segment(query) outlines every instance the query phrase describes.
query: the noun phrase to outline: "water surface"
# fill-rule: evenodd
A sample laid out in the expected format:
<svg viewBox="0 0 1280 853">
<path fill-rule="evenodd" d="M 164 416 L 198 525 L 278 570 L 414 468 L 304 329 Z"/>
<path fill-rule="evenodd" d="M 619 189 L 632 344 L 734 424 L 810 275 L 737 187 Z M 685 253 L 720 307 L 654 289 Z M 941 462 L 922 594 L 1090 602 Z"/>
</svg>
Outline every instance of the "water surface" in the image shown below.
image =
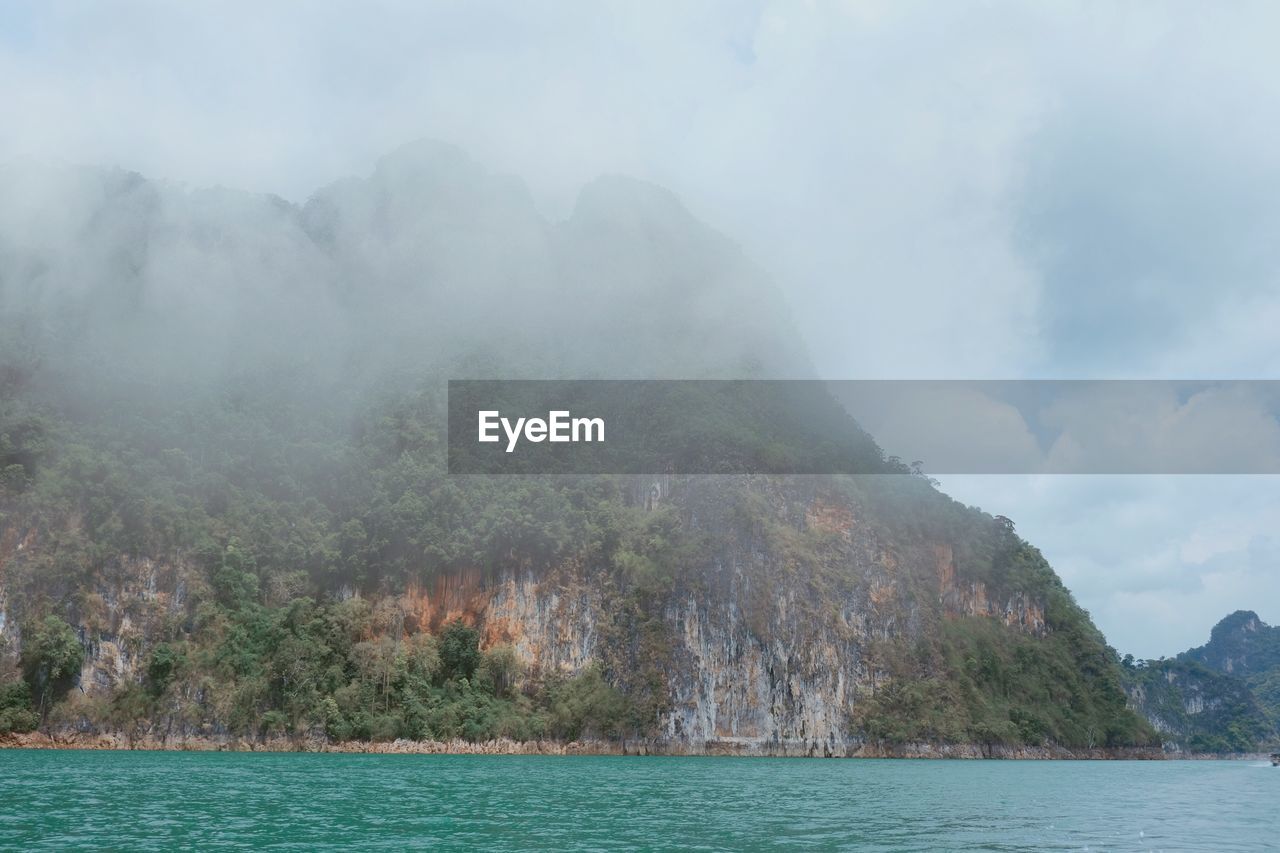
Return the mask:
<svg viewBox="0 0 1280 853">
<path fill-rule="evenodd" d="M 953 849 L 1024 850 L 1274 850 L 1279 839 L 1280 770 L 1250 762 L 1067 762 L 814 760 L 796 759 L 181 753 L 0 750 L 0 847 L 7 849 L 262 849 L 295 850 L 384 849 L 835 849 L 895 851 Z"/>
</svg>

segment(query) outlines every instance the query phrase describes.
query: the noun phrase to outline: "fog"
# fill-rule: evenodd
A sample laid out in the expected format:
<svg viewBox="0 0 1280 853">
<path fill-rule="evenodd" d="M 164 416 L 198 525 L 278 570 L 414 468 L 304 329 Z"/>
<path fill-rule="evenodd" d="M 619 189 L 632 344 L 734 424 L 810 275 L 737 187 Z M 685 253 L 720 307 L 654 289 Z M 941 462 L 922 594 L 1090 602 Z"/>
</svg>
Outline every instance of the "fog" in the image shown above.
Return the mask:
<svg viewBox="0 0 1280 853">
<path fill-rule="evenodd" d="M 673 195 L 658 187 L 625 178 L 601 178 L 584 188 L 569 219 L 557 222 L 540 214 L 520 179 L 491 172 L 454 146 L 419 140 L 378 159 L 367 174 L 321 186 L 300 206 L 268 194 L 224 189 L 190 189 L 115 168 L 9 167 L 0 172 L 0 303 L 8 334 L 37 353 L 46 386 L 63 377 L 106 389 L 124 381 L 188 385 L 233 381 L 246 372 L 301 371 L 322 385 L 369 383 L 396 371 L 519 376 L 622 377 L 801 376 L 811 369 L 778 292 L 731 241 L 694 219 Z"/>
<path fill-rule="evenodd" d="M 41 352 L 41 369 L 69 376 L 109 372 L 217 382 L 266 363 L 325 377 L 378 375 L 407 364 L 488 359 L 515 375 L 819 375 L 831 378 L 1272 378 L 1280 366 L 1280 262 L 1273 237 L 1280 208 L 1275 7 L 1267 4 L 963 5 L 878 3 L 543 4 L 350 4 L 126 3 L 103 7 L 58 2 L 6 4 L 0 23 L 0 286 L 7 347 Z M 991 479 L 946 481 L 953 494 L 1015 518 L 1120 649 L 1154 657 L 1200 643 L 1216 619 L 1239 606 L 1279 622 L 1275 537 L 1280 505 L 1273 482 L 1242 477 L 1202 489 L 1190 480 Z"/>
</svg>

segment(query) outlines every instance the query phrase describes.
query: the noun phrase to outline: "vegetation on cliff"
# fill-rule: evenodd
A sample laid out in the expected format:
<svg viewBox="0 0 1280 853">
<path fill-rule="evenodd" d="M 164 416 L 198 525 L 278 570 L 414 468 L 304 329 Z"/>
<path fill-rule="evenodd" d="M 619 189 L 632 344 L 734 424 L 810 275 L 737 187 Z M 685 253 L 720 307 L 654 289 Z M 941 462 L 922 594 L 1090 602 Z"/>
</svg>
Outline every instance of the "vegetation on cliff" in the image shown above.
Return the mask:
<svg viewBox="0 0 1280 853">
<path fill-rule="evenodd" d="M 1237 611 L 1224 618 L 1212 628 L 1209 643 L 1178 655 L 1178 660 L 1198 662 L 1213 670 L 1240 678 L 1244 681 L 1276 720 L 1280 720 L 1280 626 L 1268 626 L 1253 611 Z"/>
<path fill-rule="evenodd" d="M 1277 733 L 1274 720 L 1243 681 L 1214 671 L 1194 661 L 1166 659 L 1152 661 L 1126 662 L 1125 679 L 1134 704 L 1158 728 L 1167 745 L 1187 751 L 1221 753 L 1249 752 L 1275 742 Z"/>
<path fill-rule="evenodd" d="M 1191 751 L 1233 753 L 1269 750 L 1280 744 L 1280 629 L 1266 625 L 1252 611 L 1238 611 L 1222 619 L 1212 630 L 1209 642 L 1171 658 L 1139 661 L 1127 655 L 1123 662 L 1124 685 L 1134 705 L 1153 723 L 1168 745 Z"/>
<path fill-rule="evenodd" d="M 1045 632 L 1039 637 L 1014 629 L 987 615 L 943 615 L 935 629 L 912 642 L 892 641 L 878 650 L 892 679 L 859 706 L 857 720 L 868 737 L 895 743 L 944 741 L 992 744 L 1058 745 L 1093 748 L 1152 744 L 1156 741 L 1148 723 L 1128 709 L 1116 661 L 1116 655 L 1037 551 L 1015 535 L 1007 524 L 974 515 L 952 535 L 971 552 L 962 569 L 967 577 L 986 580 L 994 596 L 1006 600 L 1014 590 L 1044 603 Z"/>
<path fill-rule="evenodd" d="M 25 620 L 23 663 L 40 716 L 65 692 L 80 644 L 60 618 L 86 626 L 83 643 L 93 644 L 94 575 L 119 555 L 181 555 L 200 569 L 183 609 L 156 634 L 137 639 L 141 679 L 116 685 L 106 696 L 67 703 L 55 717 L 66 724 L 139 731 L 225 731 L 243 736 L 322 731 L 335 739 L 620 737 L 651 735 L 665 706 L 672 629 L 661 615 L 673 593 L 706 584 L 700 573 L 733 543 L 755 539 L 832 585 L 849 584 L 852 572 L 820 530 L 804 533 L 785 524 L 751 480 L 716 493 L 716 505 L 731 524 L 711 530 L 675 504 L 647 509 L 631 498 L 628 478 L 451 478 L 441 472 L 438 412 L 429 393 L 409 393 L 325 434 L 317 411 L 291 407 L 288 392 L 276 385 L 262 398 L 245 390 L 137 419 L 125 404 L 98 408 L 94 418 L 77 423 L 52 406 L 38 411 L 13 398 L 2 409 L 10 466 L 19 468 L 2 501 L 10 538 L 35 533 L 41 544 L 6 561 L 9 612 Z M 931 615 L 919 635 L 885 639 L 867 650 L 882 685 L 863 699 L 849 725 L 856 735 L 890 743 L 921 741 L 1094 747 L 1145 743 L 1150 734 L 1125 707 L 1114 656 L 1039 554 L 1003 523 L 946 499 L 918 476 L 831 479 L 831 483 L 898 549 L 950 542 L 960 577 L 1003 599 L 1016 592 L 1044 604 L 1046 632 L 1036 637 L 983 615 L 950 615 L 936 608 L 936 574 L 902 579 Z M 466 626 L 407 625 L 395 601 L 406 588 L 477 565 L 492 577 L 508 568 L 548 569 L 567 562 L 592 565 L 611 589 L 612 654 L 578 675 L 526 671 L 507 646 L 479 651 L 479 635 Z M 813 621 L 823 619 L 821 595 L 815 595 Z"/>
</svg>

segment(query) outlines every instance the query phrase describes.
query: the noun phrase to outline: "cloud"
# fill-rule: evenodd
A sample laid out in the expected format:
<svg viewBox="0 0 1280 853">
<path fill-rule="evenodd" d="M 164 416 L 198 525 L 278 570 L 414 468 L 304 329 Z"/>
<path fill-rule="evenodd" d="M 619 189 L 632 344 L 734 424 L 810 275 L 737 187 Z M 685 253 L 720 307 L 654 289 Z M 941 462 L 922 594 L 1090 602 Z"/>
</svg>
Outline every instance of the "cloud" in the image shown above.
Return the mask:
<svg viewBox="0 0 1280 853">
<path fill-rule="evenodd" d="M 1260 34 L 1276 23 L 1277 9 L 1245 4 L 1220 17 L 1186 5 L 1094 9 L 1093 28 L 1070 27 L 1072 54 L 1049 57 L 1056 106 L 1024 143 L 1026 177 L 1017 198 L 1018 242 L 1041 281 L 1041 318 L 1050 370 L 1070 364 L 1093 375 L 1132 376 L 1159 368 L 1170 352 L 1186 347 L 1203 330 L 1231 320 L 1253 297 L 1269 291 L 1273 302 L 1280 269 L 1280 250 L 1264 235 L 1274 232 L 1279 220 L 1280 156 L 1267 140 L 1280 124 L 1280 100 L 1273 84 L 1274 62 Z M 1180 361 L 1181 370 L 1205 376 L 1212 363 Z M 1219 350 L 1230 351 L 1233 345 L 1220 341 Z"/>
<path fill-rule="evenodd" d="M 372 160 L 408 140 L 428 136 L 456 142 L 496 169 L 523 175 L 546 210 L 566 216 L 578 188 L 601 173 L 625 173 L 670 186 L 702 217 L 730 231 L 785 284 L 821 372 L 831 377 L 989 378 L 1031 375 L 1154 375 L 1162 366 L 1232 365 L 1233 342 L 1208 340 L 1203 325 L 1238 325 L 1276 305 L 1275 221 L 1280 155 L 1268 142 L 1280 120 L 1269 40 L 1280 11 L 1247 3 L 1209 16 L 1193 5 L 1067 8 L 873 3 L 549 4 L 286 4 L 133 2 L 106 7 L 57 3 L 7 6 L 0 44 L 0 72 L 6 81 L 0 161 L 27 154 L 125 166 L 155 177 L 273 191 L 298 201 L 339 175 L 364 172 Z M 1195 346 L 1198 362 L 1178 360 L 1176 350 Z"/>
<path fill-rule="evenodd" d="M 497 170 L 524 175 L 545 210 L 567 216 L 577 188 L 603 173 L 626 173 L 674 188 L 698 215 L 737 237 L 787 287 L 820 367 L 831 375 L 989 375 L 1028 355 L 1035 286 L 1008 239 L 1008 164 L 1038 100 L 1020 80 L 1021 48 L 1003 46 L 982 17 L 923 7 L 903 13 L 868 4 L 798 6 L 792 3 L 622 6 L 564 3 L 529 6 L 470 4 L 283 5 L 134 3 L 111 8 L 55 4 L 37 12 L 0 61 L 6 87 L 0 161 L 26 154 L 124 166 L 154 177 L 275 192 L 297 201 L 339 175 L 364 172 L 375 158 L 408 140 L 426 136 L 454 141 Z M 930 341 L 928 347 L 902 347 L 907 336 Z"/>
<path fill-rule="evenodd" d="M 853 416 L 891 453 L 908 460 L 919 460 L 930 473 L 1047 474 L 1280 474 L 1280 382 L 1053 381 L 1016 380 L 1012 381 L 851 381 L 827 383 Z"/>
<path fill-rule="evenodd" d="M 1280 473 L 1280 423 L 1276 416 L 1275 394 L 1269 384 L 1227 383 L 1199 386 L 1181 400 L 1180 383 L 1146 382 L 1101 382 L 1069 386 L 1040 413 L 1041 422 L 1059 432 L 1045 457 L 1042 471 L 1060 473 L 1164 473 L 1187 474 L 1237 473 L 1243 474 Z"/>
<path fill-rule="evenodd" d="M 751 3 L 262 3 L 140 1 L 103 5 L 61 2 L 6 3 L 0 13 L 0 163 L 26 156 L 119 166 L 179 182 L 277 192 L 297 202 L 342 174 L 365 174 L 379 155 L 424 135 L 456 142 L 497 171 L 524 175 L 540 208 L 554 219 L 569 217 L 578 188 L 602 173 L 628 173 L 675 189 L 695 215 L 730 233 L 781 282 L 820 373 L 830 378 L 1268 377 L 1280 370 L 1280 275 L 1275 235 L 1280 204 L 1280 87 L 1272 35 L 1280 20 L 1275 4 L 1125 4 Z M 1020 521 L 1121 645 L 1150 655 L 1187 646 L 1222 612 L 1276 589 L 1264 578 L 1251 596 L 1238 576 L 1217 569 L 1192 593 L 1184 560 L 1165 546 L 1217 515 L 1234 487 L 1272 509 L 1258 478 L 1216 492 L 1196 478 L 1084 488 L 1073 478 L 1041 479 L 1014 491 L 998 478 L 971 492 Z M 1123 591 L 1108 578 L 1158 578 L 1163 564 L 1177 588 Z M 1215 426 L 1188 410 L 1174 419 L 1184 429 Z M 1273 525 L 1265 511 L 1239 507 L 1242 519 Z"/>
<path fill-rule="evenodd" d="M 983 382 L 928 381 L 828 382 L 828 388 L 888 455 L 895 455 L 910 463 L 920 461 L 925 472 L 992 473 L 1037 473 L 1044 465 L 1044 454 L 1021 409 L 999 396 L 999 388 Z"/>
</svg>

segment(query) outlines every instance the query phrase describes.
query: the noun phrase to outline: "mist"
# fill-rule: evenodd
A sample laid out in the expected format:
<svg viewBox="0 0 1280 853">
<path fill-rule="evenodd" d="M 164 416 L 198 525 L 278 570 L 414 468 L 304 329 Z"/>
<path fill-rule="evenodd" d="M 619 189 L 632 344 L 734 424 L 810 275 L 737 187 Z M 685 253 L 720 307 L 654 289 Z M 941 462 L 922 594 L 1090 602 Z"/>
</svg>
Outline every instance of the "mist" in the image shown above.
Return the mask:
<svg viewBox="0 0 1280 853">
<path fill-rule="evenodd" d="M 319 189 L 302 205 L 239 189 L 189 190 L 117 169 L 8 169 L 0 174 L 0 302 L 10 341 L 52 375 L 85 382 L 101 393 L 115 393 L 113 386 L 142 381 L 189 387 L 235 379 L 248 372 L 294 372 L 322 385 L 372 383 L 390 373 L 479 370 L 483 375 L 620 377 L 795 376 L 809 369 L 778 292 L 729 240 L 696 220 L 665 190 L 632 179 L 604 178 L 585 188 L 569 220 L 555 222 L 540 215 L 519 179 L 490 173 L 454 146 L 418 141 L 380 159 L 368 176 L 344 178 Z"/>
<path fill-rule="evenodd" d="M 1274 230 L 1278 168 L 1272 138 L 1280 116 L 1270 41 L 1275 9 L 1260 3 L 1209 13 L 1192 5 L 1104 7 L 732 4 L 611 10 L 565 4 L 520 8 L 391 3 L 369 8 L 134 3 L 105 10 L 56 3 L 8 5 L 0 32 L 3 179 L 5 347 L 22 347 L 63 377 L 141 372 L 184 387 L 270 364 L 355 388 L 409 365 L 495 356 L 505 376 L 814 375 L 832 378 L 1266 378 L 1277 368 Z M 1107 577 L 1152 560 L 1213 585 L 1217 565 L 1252 564 L 1249 535 L 1267 540 L 1280 504 L 1258 481 L 1233 486 L 1258 523 L 1252 534 L 1212 535 L 1237 523 L 1216 500 L 1191 501 L 1154 535 L 1177 544 L 1132 555 L 1129 533 L 1080 504 L 1089 530 L 1048 552 L 1073 590 L 1098 614 L 1116 611 Z M 467 175 L 453 189 L 409 180 L 379 159 L 422 137 L 458 145 L 447 172 Z M 1019 492 L 993 480 L 961 495 L 1042 529 L 1056 516 L 1042 485 Z M 1186 614 L 1178 648 L 1203 639 L 1220 605 L 1187 614 L 1179 582 L 1143 594 L 1151 612 Z M 657 301 L 649 288 L 669 270 L 637 267 L 647 224 L 670 229 L 677 278 Z M 1100 618 L 1114 644 L 1152 655 L 1171 652 L 1131 613 Z M 1162 514 L 1164 486 L 1137 480 L 1109 496 L 1143 518 Z M 431 203 L 448 193 L 471 238 L 431 238 Z M 682 315 L 700 334 L 706 353 L 689 353 Z M 1193 556 L 1207 537 L 1221 543 L 1210 564 Z M 94 378 L 72 396 L 116 394 Z M 731 278 L 738 296 L 725 300 L 715 281 Z M 478 234 L 501 227 L 500 245 Z"/>
</svg>

